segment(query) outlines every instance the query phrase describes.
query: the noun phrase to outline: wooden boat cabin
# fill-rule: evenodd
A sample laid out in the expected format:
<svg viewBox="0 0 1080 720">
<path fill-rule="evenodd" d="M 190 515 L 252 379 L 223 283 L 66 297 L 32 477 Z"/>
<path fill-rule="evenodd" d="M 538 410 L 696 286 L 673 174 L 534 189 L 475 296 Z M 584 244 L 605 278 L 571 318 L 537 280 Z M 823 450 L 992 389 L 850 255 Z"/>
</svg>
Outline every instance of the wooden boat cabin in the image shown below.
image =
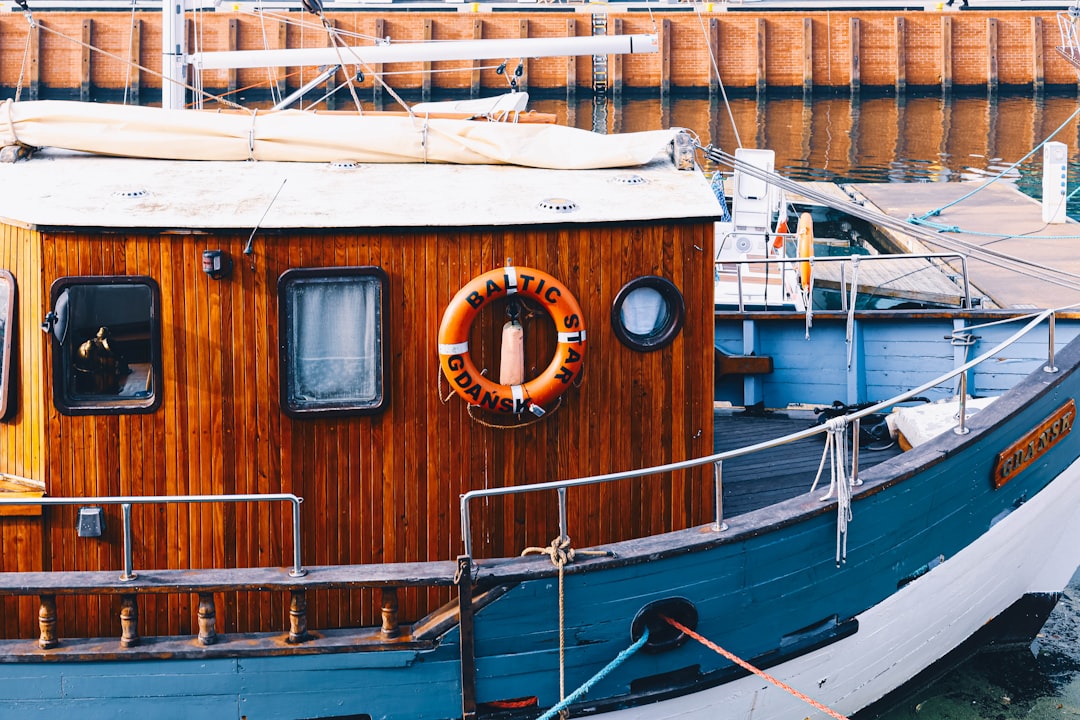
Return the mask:
<svg viewBox="0 0 1080 720">
<path fill-rule="evenodd" d="M 649 466 L 707 454 L 713 450 L 713 222 L 719 206 L 699 172 L 677 170 L 669 156 L 630 170 L 563 171 L 494 166 L 149 161 L 43 151 L 28 160 L 0 166 L 0 314 L 3 356 L 0 458 L 4 492 L 73 499 L 124 496 L 223 496 L 290 492 L 302 498 L 300 548 L 304 565 L 355 566 L 453 559 L 463 550 L 457 498 L 470 489 L 518 485 Z M 134 570 L 290 567 L 292 524 L 288 502 L 222 500 L 205 504 L 174 501 L 122 506 L 96 503 L 5 508 L 0 520 L 0 570 L 119 573 L 125 566 L 124 523 L 130 521 Z M 701 469 L 637 483 L 570 490 L 570 525 L 577 548 L 706 523 L 713 512 L 710 477 Z M 556 498 L 537 494 L 485 501 L 471 519 L 476 557 L 511 556 L 548 542 L 560 532 Z M 524 334 L 525 384 L 541 377 L 550 401 L 517 404 L 518 414 L 463 400 L 474 380 L 447 376 L 463 354 L 490 383 L 497 383 L 504 326 L 514 314 Z M 215 594 L 217 632 L 280 631 L 290 622 L 288 594 L 217 588 Z M 121 596 L 72 594 L 56 597 L 56 634 L 61 637 L 117 637 Z M 371 590 L 335 589 L 309 593 L 307 622 L 313 629 L 378 624 L 380 607 Z M 139 630 L 147 636 L 195 633 L 198 600 L 194 591 L 139 596 Z M 544 297 L 574 298 L 580 310 L 578 355 L 568 373 L 548 367 L 563 342 Z M 4 638 L 37 638 L 39 602 L 33 596 L 0 600 Z M 450 590 L 410 589 L 400 596 L 401 620 L 421 618 L 449 599 Z M 510 301 L 500 281 L 481 283 L 482 300 L 454 297 L 477 276 L 517 272 L 519 293 Z M 451 306 L 461 314 L 448 321 L 465 340 L 452 352 L 440 347 L 440 327 Z"/>
</svg>

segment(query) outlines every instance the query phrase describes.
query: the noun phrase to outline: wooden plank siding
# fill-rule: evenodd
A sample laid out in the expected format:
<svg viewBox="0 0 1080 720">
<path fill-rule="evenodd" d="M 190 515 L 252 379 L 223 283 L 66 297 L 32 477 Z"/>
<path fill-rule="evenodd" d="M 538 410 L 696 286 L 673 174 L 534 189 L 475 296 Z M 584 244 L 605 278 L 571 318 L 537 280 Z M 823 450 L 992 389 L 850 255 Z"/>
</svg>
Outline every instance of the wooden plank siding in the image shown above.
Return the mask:
<svg viewBox="0 0 1080 720">
<path fill-rule="evenodd" d="M 0 224 L 0 257 L 20 283 L 17 412 L 0 427 L 0 469 L 42 479 L 53 496 L 292 492 L 304 498 L 302 545 L 305 565 L 359 564 L 453 559 L 461 550 L 458 496 L 469 489 L 533 483 L 643 467 L 706 454 L 712 449 L 712 230 L 708 222 L 662 224 L 273 233 L 259 232 L 251 256 L 242 255 L 248 233 L 34 232 Z M 583 307 L 588 341 L 583 382 L 567 392 L 558 410 L 524 428 L 498 429 L 476 421 L 439 376 L 436 331 L 453 294 L 471 278 L 508 260 L 544 270 L 565 283 Z M 289 268 L 378 265 L 390 276 L 383 307 L 389 356 L 385 377 L 388 404 L 382 413 L 362 417 L 291 419 L 279 410 L 277 279 Z M 56 411 L 51 398 L 51 345 L 37 327 L 47 310 L 49 285 L 60 276 L 148 275 L 159 282 L 164 384 L 162 406 L 147 415 L 65 416 Z M 133 511 L 135 569 L 284 566 L 291 563 L 291 514 L 282 504 L 136 506 Z M 712 516 L 711 469 L 570 492 L 569 532 L 576 548 L 706 523 Z M 118 570 L 122 567 L 122 520 L 118 507 L 107 507 L 103 538 L 76 537 L 76 507 L 57 507 L 37 519 L 0 517 L 1 570 Z M 657 352 L 635 353 L 617 341 L 609 323 L 612 301 L 626 281 L 653 273 L 670 279 L 683 291 L 688 311 L 685 326 L 673 344 Z M 531 495 L 478 503 L 471 514 L 476 557 L 515 555 L 528 546 L 547 545 L 559 530 L 554 496 Z M 217 593 L 218 632 L 287 629 L 288 598 L 280 593 Z M 378 607 L 371 591 L 309 592 L 309 624 L 313 629 L 378 623 Z M 58 597 L 58 635 L 116 636 L 120 598 Z M 190 595 L 140 597 L 140 630 L 143 635 L 194 634 L 197 597 Z M 471 343 L 477 363 L 495 373 L 504 306 L 499 304 L 476 322 Z M 541 312 L 525 320 L 527 367 L 536 372 L 547 364 L 554 348 L 553 326 Z M 35 637 L 37 604 L 32 599 L 2 600 L 4 637 Z M 406 589 L 400 595 L 402 621 L 417 619 L 450 598 L 450 589 Z M 237 263 L 230 278 L 214 282 L 201 271 L 201 252 L 221 248 Z"/>
</svg>

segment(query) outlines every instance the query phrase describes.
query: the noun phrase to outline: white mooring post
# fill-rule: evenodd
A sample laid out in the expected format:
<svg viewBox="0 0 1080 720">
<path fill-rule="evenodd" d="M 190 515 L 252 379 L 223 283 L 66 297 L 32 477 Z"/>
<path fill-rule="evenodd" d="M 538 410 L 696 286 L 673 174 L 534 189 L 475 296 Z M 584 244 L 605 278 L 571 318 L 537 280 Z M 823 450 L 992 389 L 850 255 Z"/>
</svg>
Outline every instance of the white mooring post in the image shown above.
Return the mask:
<svg viewBox="0 0 1080 720">
<path fill-rule="evenodd" d="M 1043 150 L 1042 207 L 1042 218 L 1045 223 L 1061 224 L 1067 222 L 1066 209 L 1068 154 L 1068 148 L 1064 143 L 1053 141 L 1045 143 Z"/>
<path fill-rule="evenodd" d="M 187 80 L 185 10 L 186 0 L 162 0 L 162 107 L 166 109 L 184 109 L 186 100 L 186 88 Z"/>
</svg>

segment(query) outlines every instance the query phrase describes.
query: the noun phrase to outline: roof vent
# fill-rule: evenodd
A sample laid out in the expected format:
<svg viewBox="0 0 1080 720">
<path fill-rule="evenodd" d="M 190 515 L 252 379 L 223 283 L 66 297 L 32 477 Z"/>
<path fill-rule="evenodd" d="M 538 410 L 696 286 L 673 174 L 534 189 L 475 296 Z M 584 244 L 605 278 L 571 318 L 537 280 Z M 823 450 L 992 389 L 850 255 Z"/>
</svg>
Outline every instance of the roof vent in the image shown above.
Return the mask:
<svg viewBox="0 0 1080 720">
<path fill-rule="evenodd" d="M 358 163 L 353 160 L 337 160 L 330 162 L 330 167 L 334 169 L 341 169 L 343 170 L 354 169 L 358 167 Z"/>
<path fill-rule="evenodd" d="M 150 194 L 146 189 L 138 188 L 132 188 L 134 189 L 118 190 L 111 193 L 115 197 L 127 199 L 132 199 L 141 198 Z"/>
<path fill-rule="evenodd" d="M 547 198 L 540 201 L 538 205 L 539 209 L 560 213 L 570 213 L 575 211 L 579 208 L 575 202 L 567 198 Z"/>
<path fill-rule="evenodd" d="M 615 176 L 612 180 L 616 183 L 630 185 L 639 185 L 648 183 L 648 180 L 644 177 L 635 173 L 624 173 Z"/>
</svg>

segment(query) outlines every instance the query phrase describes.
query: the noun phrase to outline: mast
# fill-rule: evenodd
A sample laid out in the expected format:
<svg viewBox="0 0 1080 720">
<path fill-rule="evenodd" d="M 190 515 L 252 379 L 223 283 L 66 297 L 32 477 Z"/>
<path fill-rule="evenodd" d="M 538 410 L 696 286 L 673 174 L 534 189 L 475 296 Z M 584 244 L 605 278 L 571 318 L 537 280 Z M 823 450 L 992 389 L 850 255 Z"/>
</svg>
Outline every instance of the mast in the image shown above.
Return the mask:
<svg viewBox="0 0 1080 720">
<path fill-rule="evenodd" d="M 185 11 L 186 0 L 162 0 L 162 107 L 166 109 L 181 109 L 185 107 L 187 77 Z"/>
</svg>

